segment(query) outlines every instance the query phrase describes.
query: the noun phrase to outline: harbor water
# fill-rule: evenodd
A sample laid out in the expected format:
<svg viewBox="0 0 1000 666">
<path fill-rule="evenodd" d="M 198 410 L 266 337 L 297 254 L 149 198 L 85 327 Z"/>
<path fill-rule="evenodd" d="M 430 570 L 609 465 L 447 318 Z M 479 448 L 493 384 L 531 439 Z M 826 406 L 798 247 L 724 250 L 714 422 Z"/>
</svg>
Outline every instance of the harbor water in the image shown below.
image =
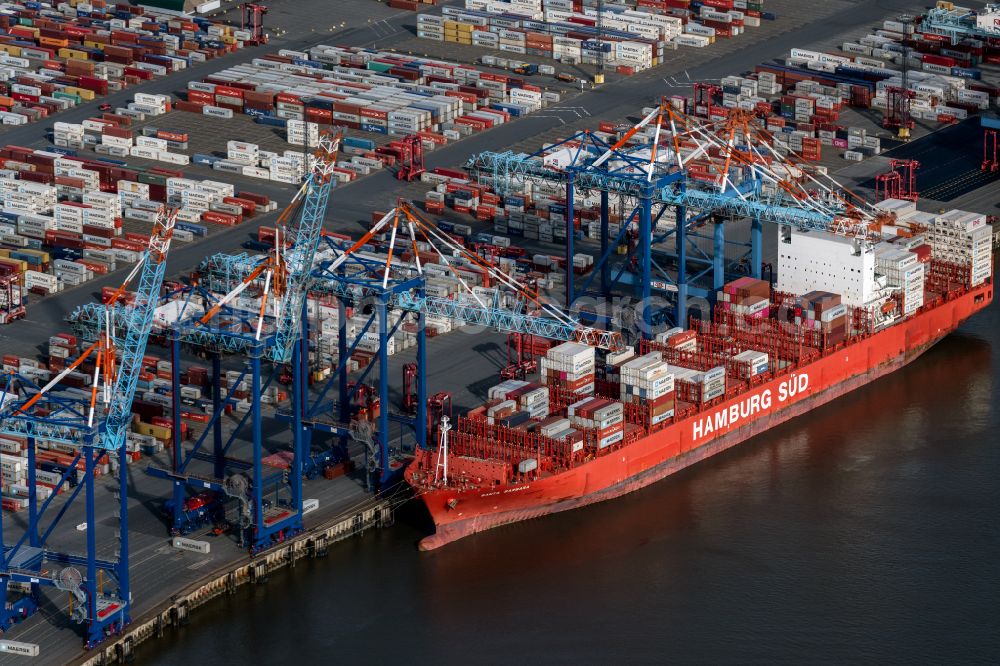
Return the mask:
<svg viewBox="0 0 1000 666">
<path fill-rule="evenodd" d="M 477 535 L 432 552 L 420 553 L 415 544 L 432 526 L 414 503 L 400 512 L 395 527 L 332 547 L 327 556 L 274 574 L 267 583 L 218 600 L 195 612 L 188 626 L 139 647 L 137 663 L 179 666 L 210 660 L 213 664 L 362 662 L 367 663 L 998 663 L 1000 652 L 1000 307 L 996 303 L 902 370 L 692 468 L 621 499 Z"/>
</svg>

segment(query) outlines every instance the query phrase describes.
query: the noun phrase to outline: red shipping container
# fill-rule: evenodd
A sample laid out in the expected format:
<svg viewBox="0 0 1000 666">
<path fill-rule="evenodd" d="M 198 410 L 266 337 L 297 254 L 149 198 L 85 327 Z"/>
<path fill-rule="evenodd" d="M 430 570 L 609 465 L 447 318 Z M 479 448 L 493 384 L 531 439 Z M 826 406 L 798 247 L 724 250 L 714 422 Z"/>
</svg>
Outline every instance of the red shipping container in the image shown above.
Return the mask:
<svg viewBox="0 0 1000 666">
<path fill-rule="evenodd" d="M 241 216 L 234 215 L 212 211 L 207 211 L 201 214 L 201 221 L 224 225 L 227 226 L 234 226 L 240 223 L 242 220 Z"/>
<path fill-rule="evenodd" d="M 256 204 L 251 200 L 235 197 L 224 197 L 222 201 L 224 203 L 236 205 L 240 206 L 243 212 L 244 217 L 248 217 L 254 215 L 256 208 Z"/>
<path fill-rule="evenodd" d="M 111 246 L 114 249 L 120 249 L 141 252 L 146 248 L 146 244 L 137 240 L 119 237 L 114 237 Z"/>
<path fill-rule="evenodd" d="M 234 87 L 221 85 L 216 85 L 215 92 L 216 96 L 234 97 L 242 99 L 244 92 L 242 89 Z"/>
<path fill-rule="evenodd" d="M 189 141 L 189 137 L 187 133 L 181 133 L 164 130 L 158 130 L 156 134 L 157 138 L 169 141 L 180 142 L 185 142 Z"/>
<path fill-rule="evenodd" d="M 325 109 L 310 107 L 305 107 L 305 115 L 312 121 L 324 124 L 333 124 L 332 111 Z"/>
<path fill-rule="evenodd" d="M 263 195 L 245 191 L 240 191 L 236 193 L 238 198 L 252 201 L 259 206 L 265 206 L 269 204 L 270 200 L 269 198 Z"/>
<path fill-rule="evenodd" d="M 300 97 L 296 95 L 282 92 L 276 95 L 275 100 L 277 102 L 293 104 L 297 104 L 301 105 L 302 101 Z"/>
<path fill-rule="evenodd" d="M 108 266 L 102 263 L 95 261 L 93 261 L 83 258 L 75 260 L 76 262 L 87 267 L 89 269 L 96 274 L 104 275 L 108 273 Z"/>
<path fill-rule="evenodd" d="M 173 104 L 175 110 L 187 112 L 202 113 L 202 108 L 210 104 L 207 102 L 192 102 L 178 101 Z"/>
</svg>

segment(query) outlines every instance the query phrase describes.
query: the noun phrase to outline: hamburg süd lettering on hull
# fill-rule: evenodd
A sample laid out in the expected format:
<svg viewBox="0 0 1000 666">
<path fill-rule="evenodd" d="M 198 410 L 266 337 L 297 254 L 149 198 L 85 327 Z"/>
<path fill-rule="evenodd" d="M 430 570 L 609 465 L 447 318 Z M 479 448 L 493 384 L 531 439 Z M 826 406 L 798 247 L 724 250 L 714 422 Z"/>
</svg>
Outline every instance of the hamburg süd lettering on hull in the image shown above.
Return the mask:
<svg viewBox="0 0 1000 666">
<path fill-rule="evenodd" d="M 723 429 L 738 426 L 760 413 L 770 410 L 775 399 L 770 388 L 766 388 L 724 408 L 709 414 L 695 421 L 692 425 L 692 439 L 697 440 Z M 807 373 L 793 374 L 789 378 L 780 382 L 777 388 L 777 403 L 784 403 L 805 392 L 809 385 L 809 377 Z"/>
</svg>

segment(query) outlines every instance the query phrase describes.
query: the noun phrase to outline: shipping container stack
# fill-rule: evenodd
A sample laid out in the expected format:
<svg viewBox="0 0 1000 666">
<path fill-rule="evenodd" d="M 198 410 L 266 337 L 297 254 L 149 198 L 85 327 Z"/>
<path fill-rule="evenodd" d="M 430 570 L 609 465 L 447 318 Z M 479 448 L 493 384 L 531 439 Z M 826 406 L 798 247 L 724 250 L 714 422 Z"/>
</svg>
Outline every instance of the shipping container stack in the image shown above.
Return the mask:
<svg viewBox="0 0 1000 666">
<path fill-rule="evenodd" d="M 543 386 L 520 380 L 507 380 L 491 388 L 488 393 L 489 400 L 510 400 L 516 402 L 519 409 L 528 413 L 530 419 L 546 419 L 549 415 L 549 397 L 548 390 Z"/>
<path fill-rule="evenodd" d="M 596 449 L 600 450 L 622 442 L 625 435 L 625 427 L 624 408 L 621 402 L 595 397 L 587 397 L 567 406 L 567 416 L 574 428 L 581 430 L 585 433 L 585 442 Z"/>
<path fill-rule="evenodd" d="M 110 6 L 98 0 L 79 7 L 76 3 L 7 2 L 0 20 L 0 64 L 6 89 L 0 97 L 0 122 L 7 125 L 18 125 L 41 120 L 70 107 L 154 78 L 164 76 L 239 48 L 253 36 L 249 33 L 201 18 L 186 19 L 156 13 L 140 7 L 119 4 Z"/>
<path fill-rule="evenodd" d="M 752 381 L 757 377 L 762 377 L 766 375 L 770 369 L 769 357 L 766 352 L 754 350 L 744 350 L 732 356 L 727 363 L 727 369 L 731 375 L 742 381 Z"/>
<path fill-rule="evenodd" d="M 157 168 L 140 171 L 118 163 L 8 145 L 0 151 L 0 161 L 6 176 L 0 183 L 0 277 L 9 275 L 27 292 L 37 295 L 51 294 L 127 266 L 134 265 L 148 243 L 148 231 L 161 205 L 180 206 L 174 240 L 187 241 L 207 233 L 206 223 L 232 226 L 262 210 L 271 210 L 275 206 L 268 198 L 246 192 L 236 193 L 232 184 L 206 180 L 198 181 L 180 178 L 181 172 Z M 187 137 L 174 131 L 151 130 L 170 137 L 174 143 Z M 63 123 L 57 123 L 64 139 L 76 131 Z M 140 231 L 124 231 L 125 224 L 137 225 Z M 14 299 L 5 297 L 2 313 Z"/>
<path fill-rule="evenodd" d="M 306 52 L 284 50 L 255 59 L 250 63 L 223 70 L 201 81 L 189 82 L 186 101 L 176 103 L 179 110 L 203 113 L 210 109 L 247 114 L 266 124 L 285 127 L 289 121 L 334 126 L 393 137 L 417 135 L 429 146 L 442 144 L 497 125 L 560 100 L 557 93 L 545 92 L 517 77 L 489 73 L 473 67 L 425 58 L 356 48 L 319 45 Z M 289 128 L 289 142 L 296 143 L 302 138 L 299 125 Z"/>
<path fill-rule="evenodd" d="M 686 330 L 680 327 L 676 327 L 656 334 L 655 341 L 662 345 L 662 349 L 669 350 L 673 350 L 674 352 L 697 353 L 699 350 L 698 338 L 696 332 L 692 330 Z"/>
<path fill-rule="evenodd" d="M 1000 61 L 1000 45 L 970 38 L 952 44 L 940 36 L 921 32 L 921 17 L 902 17 L 895 20 L 886 20 L 880 28 L 857 40 L 842 43 L 838 50 L 825 52 L 798 48 L 792 49 L 782 65 L 762 64 L 755 67 L 755 75 L 723 79 L 723 107 L 757 109 L 770 115 L 767 121 L 772 130 L 789 134 L 788 141 L 797 141 L 796 136 L 803 137 L 801 153 L 806 160 L 820 159 L 814 141 L 843 150 L 844 159 L 856 161 L 881 151 L 880 141 L 859 128 L 844 128 L 839 113 L 848 106 L 876 109 L 885 112 L 888 107 L 888 89 L 903 87 L 902 69 L 906 58 L 906 86 L 911 93 L 910 116 L 917 121 L 952 123 L 989 108 L 998 95 L 997 87 L 982 81 L 982 65 Z M 780 114 L 768 108 L 780 95 Z"/>
<path fill-rule="evenodd" d="M 567 342 L 550 349 L 541 360 L 540 367 L 542 378 L 546 385 L 558 388 L 579 395 L 586 395 L 593 394 L 595 386 L 596 356 L 594 348 L 583 344 Z"/>
<path fill-rule="evenodd" d="M 985 215 L 957 210 L 952 210 L 934 217 L 928 231 L 927 237 L 932 249 L 933 262 L 939 265 L 938 271 L 953 267 L 961 282 L 968 286 L 976 286 L 986 280 L 990 274 L 992 261 L 992 227 L 987 222 Z"/>
<path fill-rule="evenodd" d="M 795 309 L 790 312 L 791 316 L 789 321 L 807 331 L 816 331 L 822 334 L 827 346 L 838 345 L 846 339 L 848 330 L 848 308 L 842 301 L 841 295 L 822 291 L 813 291 L 800 296 L 797 300 Z"/>
<path fill-rule="evenodd" d="M 727 386 L 727 369 L 723 366 L 716 367 L 705 371 L 675 366 L 671 366 L 674 373 L 674 383 L 677 399 L 684 402 L 696 405 L 700 405 L 725 396 Z"/>
<path fill-rule="evenodd" d="M 924 304 L 925 278 L 925 264 L 920 261 L 918 254 L 902 247 L 895 243 L 884 242 L 876 246 L 876 271 L 885 277 L 888 286 L 898 293 L 902 300 L 902 312 L 904 316 L 915 312 Z"/>
<path fill-rule="evenodd" d="M 769 281 L 743 277 L 725 284 L 718 293 L 715 307 L 734 314 L 749 317 L 765 318 L 769 316 L 771 289 Z"/>
<path fill-rule="evenodd" d="M 675 410 L 675 397 L 674 372 L 668 364 L 662 360 L 662 354 L 655 352 L 625 361 L 619 365 L 620 393 L 622 402 L 634 404 L 644 408 L 644 414 L 648 420 L 642 425 L 653 426 L 663 423 L 673 417 Z"/>
<path fill-rule="evenodd" d="M 680 46 L 702 48 L 720 39 L 738 36 L 747 28 L 759 26 L 763 15 L 761 2 L 747 2 L 743 0 L 710 0 L 694 4 L 687 0 L 620 2 L 615 4 L 566 0 L 513 0 L 509 3 L 490 0 L 466 0 L 464 7 L 446 7 L 440 15 L 423 14 L 418 17 L 417 34 L 419 38 L 480 47 L 501 52 L 506 56 L 529 55 L 549 58 L 569 65 L 602 63 L 627 76 L 663 63 L 667 52 Z M 490 64 L 499 60 L 491 56 Z M 519 67 L 534 66 L 518 63 Z"/>
</svg>

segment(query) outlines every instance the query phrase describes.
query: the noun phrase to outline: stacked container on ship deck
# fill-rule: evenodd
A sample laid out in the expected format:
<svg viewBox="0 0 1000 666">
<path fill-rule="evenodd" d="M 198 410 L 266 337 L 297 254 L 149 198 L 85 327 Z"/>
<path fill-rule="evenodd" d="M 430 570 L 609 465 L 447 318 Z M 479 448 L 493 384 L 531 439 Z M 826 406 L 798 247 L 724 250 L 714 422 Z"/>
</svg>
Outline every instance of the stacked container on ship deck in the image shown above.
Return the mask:
<svg viewBox="0 0 1000 666">
<path fill-rule="evenodd" d="M 876 258 L 876 271 L 886 277 L 888 286 L 899 290 L 902 297 L 903 315 L 910 315 L 923 305 L 924 291 L 925 265 L 921 263 L 917 254 L 892 243 L 881 243 L 875 248 Z"/>
<path fill-rule="evenodd" d="M 600 398 L 585 398 L 567 407 L 567 414 L 573 426 L 593 433 L 594 444 L 599 450 L 624 440 L 624 409 L 622 403 Z"/>
<path fill-rule="evenodd" d="M 606 356 L 603 371 L 604 380 L 612 384 L 619 385 L 621 378 L 621 366 L 631 359 L 635 357 L 635 351 L 631 348 L 627 348 L 619 352 L 609 352 Z"/>
<path fill-rule="evenodd" d="M 518 380 L 507 380 L 489 390 L 488 396 L 492 400 L 508 400 L 515 401 L 520 410 L 526 411 L 531 419 L 541 419 L 549 416 L 549 397 L 548 390 L 540 385 Z"/>
<path fill-rule="evenodd" d="M 798 300 L 798 304 L 801 309 L 801 314 L 795 318 L 795 323 L 801 325 L 804 330 L 817 331 L 824 334 L 828 345 L 838 344 L 846 338 L 848 325 L 847 308 L 842 302 L 841 295 L 822 291 L 813 291 L 801 296 Z"/>
<path fill-rule="evenodd" d="M 519 410 L 516 400 L 503 400 L 501 401 L 490 401 L 494 404 L 487 404 L 486 414 L 489 424 L 504 426 L 510 428 L 515 428 L 528 422 L 531 418 L 530 414 L 526 411 Z"/>
<path fill-rule="evenodd" d="M 657 334 L 655 338 L 656 342 L 665 344 L 669 347 L 678 351 L 689 352 L 693 353 L 698 351 L 698 344 L 697 333 L 692 330 L 685 330 L 678 327 Z"/>
<path fill-rule="evenodd" d="M 717 295 L 717 307 L 724 311 L 754 317 L 764 318 L 768 316 L 770 301 L 770 283 L 765 280 L 743 277 L 725 284 L 722 289 Z"/>
<path fill-rule="evenodd" d="M 595 351 L 593 347 L 577 343 L 567 342 L 550 349 L 541 360 L 541 374 L 547 385 L 562 388 L 578 394 L 584 395 L 593 394 L 595 386 Z"/>
<path fill-rule="evenodd" d="M 754 377 L 767 373 L 769 369 L 769 358 L 767 353 L 754 350 L 746 350 L 733 356 L 728 362 L 730 370 L 730 374 L 744 381 L 750 380 Z"/>
<path fill-rule="evenodd" d="M 676 394 L 678 399 L 695 404 L 700 404 L 724 396 L 726 391 L 726 368 L 720 366 L 703 372 L 693 369 L 676 367 L 672 367 Z"/>
<path fill-rule="evenodd" d="M 655 352 L 628 361 L 621 366 L 621 375 L 620 394 L 622 401 L 644 406 L 649 408 L 648 425 L 655 425 L 672 417 L 675 410 L 675 396 L 674 373 L 668 364 L 664 362 L 659 352 Z"/>
<path fill-rule="evenodd" d="M 986 215 L 957 210 L 952 210 L 935 217 L 928 233 L 928 239 L 931 246 L 933 259 L 969 268 L 969 286 L 975 286 L 988 279 L 992 269 L 992 226 L 986 221 Z"/>
</svg>

